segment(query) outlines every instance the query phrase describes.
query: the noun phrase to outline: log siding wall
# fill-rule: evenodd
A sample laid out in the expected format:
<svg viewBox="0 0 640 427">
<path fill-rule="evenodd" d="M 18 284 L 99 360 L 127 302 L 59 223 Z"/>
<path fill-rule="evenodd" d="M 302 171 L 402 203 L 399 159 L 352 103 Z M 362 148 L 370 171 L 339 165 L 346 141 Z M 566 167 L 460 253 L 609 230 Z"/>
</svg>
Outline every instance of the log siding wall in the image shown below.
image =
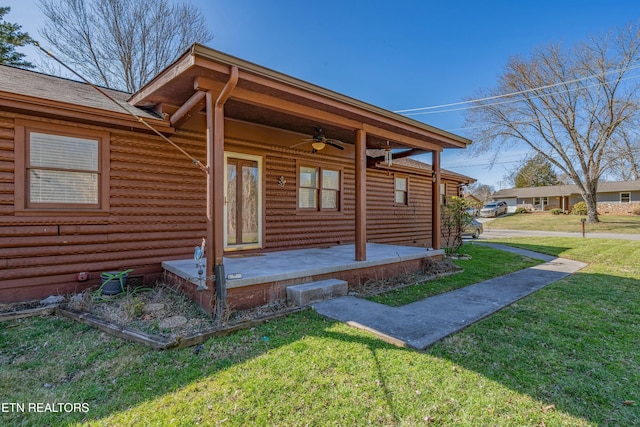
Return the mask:
<svg viewBox="0 0 640 427">
<path fill-rule="evenodd" d="M 157 137 L 97 127 L 90 128 L 110 132 L 111 173 L 109 185 L 110 209 L 107 215 L 95 215 L 81 213 L 41 215 L 16 215 L 14 209 L 14 118 L 19 118 L 67 126 L 81 130 L 83 126 L 70 123 L 2 113 L 0 119 L 0 302 L 20 301 L 54 294 L 78 291 L 99 284 L 100 272 L 133 268 L 132 276 L 143 276 L 147 283 L 152 283 L 161 275 L 160 264 L 163 260 L 191 256 L 194 247 L 204 235 L 205 224 L 204 175 L 197 167 L 192 166 L 190 161 Z M 196 157 L 204 157 L 202 142 L 192 136 L 172 138 Z M 90 272 L 90 279 L 85 282 L 77 282 L 76 275 L 81 272 Z"/>
<path fill-rule="evenodd" d="M 404 170 L 400 175 L 408 177 L 408 205 L 396 205 L 395 198 L 394 173 L 380 170 L 367 169 L 367 240 L 371 242 L 392 244 L 424 246 L 428 247 L 432 245 L 431 234 L 432 228 L 431 213 L 432 203 L 431 199 L 432 189 L 432 180 L 424 176 L 410 175 Z"/>
<path fill-rule="evenodd" d="M 206 182 L 203 172 L 188 159 L 156 136 L 0 112 L 0 302 L 12 302 L 77 291 L 99 284 L 100 272 L 133 268 L 132 276 L 143 276 L 146 283 L 151 284 L 161 276 L 161 262 L 170 259 L 191 258 L 195 247 L 205 235 Z M 269 251 L 308 247 L 318 247 L 355 242 L 355 172 L 352 147 L 347 147 L 344 152 L 328 151 L 316 154 L 290 148 L 301 136 L 239 123 L 225 123 L 227 138 L 225 150 L 263 156 L 263 250 Z M 14 127 L 16 118 L 110 132 L 110 152 L 109 213 L 97 216 L 78 213 L 41 216 L 17 215 L 14 208 L 15 186 Z M 385 171 L 367 169 L 368 242 L 431 246 L 431 181 L 428 177 L 402 172 L 409 180 L 409 206 L 395 206 L 394 201 L 394 175 Z M 341 209 L 337 212 L 302 212 L 297 209 L 297 161 L 340 168 L 342 172 Z M 184 131 L 172 136 L 172 140 L 201 161 L 205 158 L 205 140 L 202 132 Z M 81 272 L 90 272 L 90 280 L 80 283 L 75 276 Z"/>
</svg>

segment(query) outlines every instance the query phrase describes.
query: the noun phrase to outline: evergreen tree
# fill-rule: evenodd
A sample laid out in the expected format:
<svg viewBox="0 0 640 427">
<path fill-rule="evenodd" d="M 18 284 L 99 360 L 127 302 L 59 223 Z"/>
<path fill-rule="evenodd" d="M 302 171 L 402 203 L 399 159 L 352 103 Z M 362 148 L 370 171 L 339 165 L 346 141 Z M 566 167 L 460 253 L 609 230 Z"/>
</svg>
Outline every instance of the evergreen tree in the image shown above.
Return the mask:
<svg viewBox="0 0 640 427">
<path fill-rule="evenodd" d="M 31 43 L 32 39 L 28 34 L 20 31 L 21 27 L 20 25 L 8 22 L 4 20 L 4 16 L 10 11 L 10 7 L 0 7 L 0 63 L 25 68 L 34 68 L 33 64 L 24 60 L 25 54 L 21 53 L 15 51 L 16 47 L 24 46 Z"/>
<path fill-rule="evenodd" d="M 515 175 L 514 180 L 515 187 L 519 188 L 555 185 L 559 183 L 558 177 L 554 171 L 551 164 L 544 156 L 537 154 L 518 169 Z"/>
</svg>

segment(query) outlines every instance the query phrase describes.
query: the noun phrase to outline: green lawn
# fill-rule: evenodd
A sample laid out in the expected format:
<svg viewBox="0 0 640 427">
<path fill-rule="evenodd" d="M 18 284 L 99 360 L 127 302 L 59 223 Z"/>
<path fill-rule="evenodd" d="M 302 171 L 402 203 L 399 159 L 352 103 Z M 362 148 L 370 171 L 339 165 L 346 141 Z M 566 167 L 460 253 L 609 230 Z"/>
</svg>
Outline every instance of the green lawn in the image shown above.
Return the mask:
<svg viewBox="0 0 640 427">
<path fill-rule="evenodd" d="M 569 239 L 529 239 L 509 242 L 592 263 L 587 269 L 546 288 L 422 352 L 391 346 L 366 333 L 323 318 L 308 310 L 230 336 L 207 341 L 198 352 L 191 348 L 159 352 L 113 338 L 89 327 L 58 317 L 24 319 L 0 324 L 0 403 L 88 403 L 88 413 L 32 413 L 0 412 L 0 425 L 137 425 L 154 426 L 231 425 L 300 425 L 571 426 L 596 425 L 627 426 L 640 424 L 640 292 L 640 242 Z M 488 248 L 462 248 L 475 256 L 464 267 L 466 271 L 501 269 L 503 257 Z M 469 280 L 463 273 L 443 280 Z M 509 264 L 531 263 L 509 257 Z"/>
<path fill-rule="evenodd" d="M 586 217 L 573 215 L 531 214 L 514 214 L 502 217 L 483 224 L 485 229 L 509 229 L 532 230 L 556 231 L 569 232 L 582 232 L 582 225 L 580 219 Z M 640 216 L 611 216 L 599 215 L 600 223 L 594 224 L 585 224 L 585 231 L 588 233 L 625 233 L 640 234 Z"/>
</svg>

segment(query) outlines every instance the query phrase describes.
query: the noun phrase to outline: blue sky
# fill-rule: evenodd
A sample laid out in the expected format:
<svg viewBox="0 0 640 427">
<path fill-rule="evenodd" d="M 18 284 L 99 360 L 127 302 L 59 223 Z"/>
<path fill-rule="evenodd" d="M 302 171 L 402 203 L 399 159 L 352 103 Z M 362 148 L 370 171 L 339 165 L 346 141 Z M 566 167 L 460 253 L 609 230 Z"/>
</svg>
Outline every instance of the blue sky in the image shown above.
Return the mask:
<svg viewBox="0 0 640 427">
<path fill-rule="evenodd" d="M 589 35 L 604 32 L 640 19 L 640 1 L 579 1 L 426 1 L 337 0 L 325 1 L 282 0 L 195 0 L 191 2 L 203 11 L 214 37 L 208 46 L 264 66 L 393 111 L 451 103 L 474 97 L 478 90 L 494 87 L 510 56 L 526 56 L 534 47 L 559 42 L 569 45 L 586 39 Z M 462 150 L 444 150 L 443 167 L 472 177 L 499 188 L 506 169 L 511 169 L 524 154 L 521 149 L 503 153 L 493 168 L 489 168 L 487 158 L 469 155 Z M 33 36 L 37 36 L 43 20 L 35 0 L 6 0 L 1 3 L 12 8 L 6 20 L 18 23 Z M 461 112 L 411 116 L 430 125 L 465 136 L 470 132 L 463 128 L 464 118 Z"/>
</svg>

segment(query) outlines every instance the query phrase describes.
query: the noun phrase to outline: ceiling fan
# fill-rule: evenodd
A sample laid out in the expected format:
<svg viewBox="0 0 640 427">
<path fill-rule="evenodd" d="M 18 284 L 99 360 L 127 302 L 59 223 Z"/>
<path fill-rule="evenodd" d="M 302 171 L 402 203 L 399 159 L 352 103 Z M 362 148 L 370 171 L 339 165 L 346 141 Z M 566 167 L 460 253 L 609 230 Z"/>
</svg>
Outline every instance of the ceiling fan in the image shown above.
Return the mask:
<svg viewBox="0 0 640 427">
<path fill-rule="evenodd" d="M 323 149 L 328 145 L 343 151 L 344 147 L 341 145 L 342 141 L 326 138 L 323 134 L 323 129 L 316 126 L 316 133 L 313 137 L 309 138 L 305 138 L 299 143 L 292 146 L 291 145 L 291 149 L 304 144 L 311 144 L 314 153 Z"/>
</svg>

